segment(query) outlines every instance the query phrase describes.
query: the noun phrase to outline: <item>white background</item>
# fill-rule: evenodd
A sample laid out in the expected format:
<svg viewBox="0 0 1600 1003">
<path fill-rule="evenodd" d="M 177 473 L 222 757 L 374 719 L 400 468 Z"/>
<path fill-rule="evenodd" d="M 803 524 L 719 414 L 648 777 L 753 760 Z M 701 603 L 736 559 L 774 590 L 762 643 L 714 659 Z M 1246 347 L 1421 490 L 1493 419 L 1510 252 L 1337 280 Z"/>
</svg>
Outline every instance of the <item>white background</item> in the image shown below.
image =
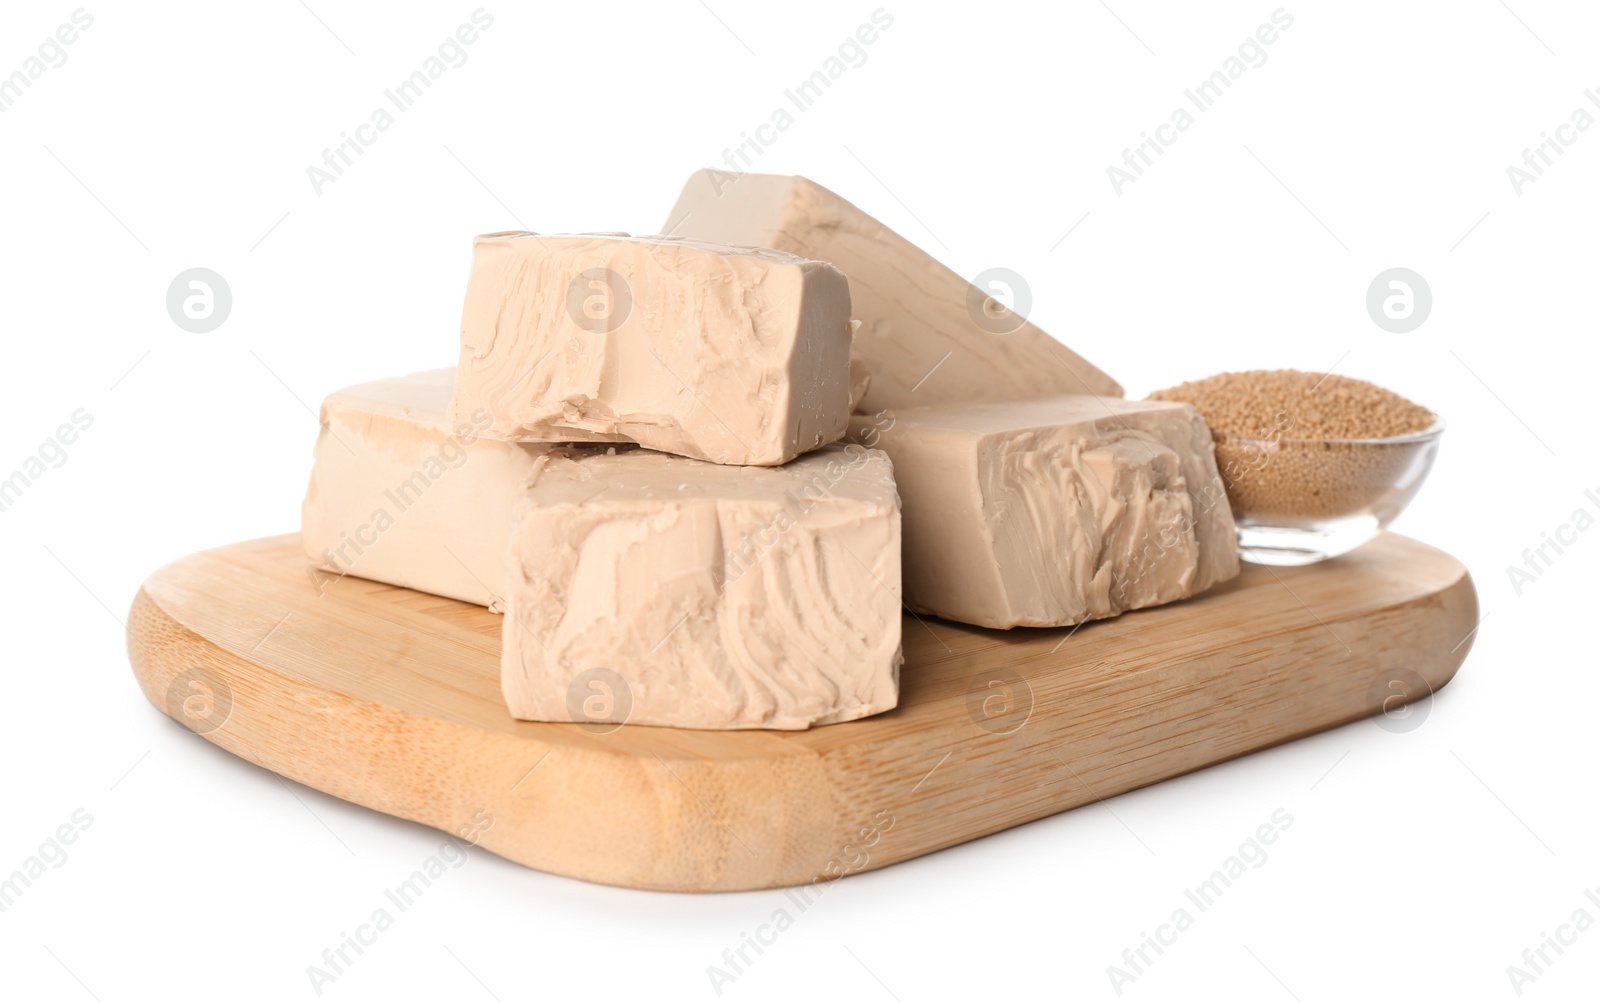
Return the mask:
<svg viewBox="0 0 1600 1003">
<path fill-rule="evenodd" d="M 1516 999 L 1506 968 L 1581 907 L 1600 880 L 1593 773 L 1599 700 L 1593 637 L 1600 532 L 1587 533 L 1519 597 L 1505 571 L 1600 491 L 1593 422 L 1596 128 L 1518 195 L 1505 170 L 1589 99 L 1600 18 L 1591 5 L 1540 0 L 1289 5 L 1294 25 L 1141 179 L 1117 195 L 1105 173 L 1276 9 L 1266 3 L 887 4 L 893 27 L 755 163 L 760 171 L 806 174 L 851 199 L 967 276 L 1001 265 L 1027 277 L 1034 320 L 1123 381 L 1132 395 L 1231 368 L 1294 367 L 1371 378 L 1445 414 L 1450 424 L 1433 478 L 1397 528 L 1458 555 L 1473 569 L 1486 617 L 1466 665 L 1413 732 L 1392 734 L 1367 721 L 918 860 L 848 879 L 797 920 L 722 999 L 1116 998 L 1106 972 L 1279 807 L 1295 821 L 1254 869 L 1122 995 L 1145 1000 Z M 94 23 L 0 118 L 4 179 L 0 477 L 18 468 L 79 407 L 94 423 L 0 520 L 6 615 L 0 873 L 9 873 L 78 808 L 94 818 L 68 855 L 0 916 L 0 994 L 9 999 L 314 999 L 305 970 L 438 847 L 441 835 L 279 780 L 193 737 L 148 706 L 127 667 L 121 618 L 144 575 L 187 552 L 295 528 L 322 394 L 356 381 L 451 364 L 471 234 L 506 229 L 656 231 L 690 171 L 716 163 L 873 14 L 874 1 L 760 5 L 727 0 L 489 6 L 493 28 L 335 183 L 316 194 L 305 171 L 431 54 L 477 5 L 264 0 L 241 5 L 120 3 L 89 7 Z M 324 992 L 324 999 L 716 999 L 705 970 L 784 901 L 777 892 L 684 897 L 601 887 L 527 870 L 477 851 Z M 1433 315 L 1412 334 L 1385 334 L 1364 312 L 1367 283 L 1389 266 L 1414 268 L 1432 284 Z M 180 331 L 163 305 L 172 277 L 200 265 L 231 283 L 233 314 L 209 335 Z M 1522 995 L 1551 1001 L 1586 998 L 1600 978 L 1600 928 L 1586 932 Z M 32 2 L 0 13 L 0 75 L 21 67 L 75 6 Z"/>
</svg>

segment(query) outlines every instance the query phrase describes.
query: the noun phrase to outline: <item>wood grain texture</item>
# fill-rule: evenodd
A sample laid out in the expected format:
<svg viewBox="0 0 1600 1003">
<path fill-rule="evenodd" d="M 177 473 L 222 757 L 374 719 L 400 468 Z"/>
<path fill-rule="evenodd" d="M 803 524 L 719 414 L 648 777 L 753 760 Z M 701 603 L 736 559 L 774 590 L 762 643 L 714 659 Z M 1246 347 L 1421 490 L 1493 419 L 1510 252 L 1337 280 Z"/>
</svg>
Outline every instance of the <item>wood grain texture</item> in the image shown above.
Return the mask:
<svg viewBox="0 0 1600 1003">
<path fill-rule="evenodd" d="M 1467 571 L 1448 554 L 1388 533 L 1341 559 L 1303 568 L 1248 567 L 1241 577 L 1196 599 L 1069 629 L 992 631 L 930 619 L 906 619 L 901 705 L 883 716 L 800 732 L 707 732 L 631 726 L 596 734 L 583 725 L 518 722 L 507 715 L 498 681 L 499 617 L 475 606 L 351 577 L 317 586 L 294 535 L 252 541 L 194 555 L 155 572 L 135 598 L 128 623 L 129 653 L 140 686 L 154 705 L 223 748 L 287 777 L 359 804 L 479 840 L 479 845 L 529 867 L 615 885 L 678 891 L 732 890 L 801 884 L 894 863 L 1376 713 L 1393 677 L 1444 686 L 1465 657 L 1479 612 Z"/>
</svg>

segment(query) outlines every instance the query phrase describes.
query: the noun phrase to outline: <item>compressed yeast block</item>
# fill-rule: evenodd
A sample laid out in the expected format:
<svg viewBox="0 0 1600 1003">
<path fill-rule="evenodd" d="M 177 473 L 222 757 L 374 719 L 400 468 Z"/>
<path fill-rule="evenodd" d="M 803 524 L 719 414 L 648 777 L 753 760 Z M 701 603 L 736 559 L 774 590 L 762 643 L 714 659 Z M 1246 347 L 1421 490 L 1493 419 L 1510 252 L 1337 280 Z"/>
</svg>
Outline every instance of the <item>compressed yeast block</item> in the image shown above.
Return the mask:
<svg viewBox="0 0 1600 1003">
<path fill-rule="evenodd" d="M 502 651 L 502 688 L 512 715 L 526 720 L 583 722 L 592 726 L 627 723 L 705 729 L 799 729 L 876 714 L 896 706 L 901 655 L 900 515 L 888 457 L 876 450 L 834 445 L 773 468 L 737 468 L 638 450 L 567 449 L 545 456 L 520 503 L 514 531 Z"/>
<path fill-rule="evenodd" d="M 726 464 L 775 465 L 843 437 L 849 414 L 851 311 L 848 282 L 832 265 L 762 248 L 740 248 L 687 239 L 606 235 L 547 236 L 517 232 L 477 237 L 464 309 L 453 418 L 488 409 L 493 436 L 518 441 L 632 441 L 654 449 Z"/>
<path fill-rule="evenodd" d="M 889 453 L 903 504 L 905 600 L 915 610 L 986 627 L 1063 626 L 1185 598 L 1239 573 L 1234 527 L 1207 426 L 1190 405 L 1068 395 L 1013 402 L 914 409 L 853 418 L 851 439 Z"/>
<path fill-rule="evenodd" d="M 689 178 L 665 225 L 665 232 L 703 239 L 764 246 L 831 262 L 848 275 L 854 315 L 861 323 L 852 349 L 872 373 L 872 383 L 856 410 L 863 412 L 1068 393 L 1121 397 L 1122 389 L 1116 381 L 993 297 L 996 284 L 1017 286 L 1019 277 L 1001 269 L 983 281 L 990 289 L 979 288 L 840 196 L 803 177 L 701 170 Z"/>
<path fill-rule="evenodd" d="M 314 465 L 302 510 L 302 541 L 321 587 L 330 587 L 331 578 L 348 574 L 496 608 L 505 588 L 506 550 L 515 500 L 545 447 L 486 438 L 489 414 L 481 409 L 453 421 L 446 415 L 456 371 L 443 369 L 349 387 L 330 395 L 321 406 L 322 428 L 314 450 Z"/>
</svg>

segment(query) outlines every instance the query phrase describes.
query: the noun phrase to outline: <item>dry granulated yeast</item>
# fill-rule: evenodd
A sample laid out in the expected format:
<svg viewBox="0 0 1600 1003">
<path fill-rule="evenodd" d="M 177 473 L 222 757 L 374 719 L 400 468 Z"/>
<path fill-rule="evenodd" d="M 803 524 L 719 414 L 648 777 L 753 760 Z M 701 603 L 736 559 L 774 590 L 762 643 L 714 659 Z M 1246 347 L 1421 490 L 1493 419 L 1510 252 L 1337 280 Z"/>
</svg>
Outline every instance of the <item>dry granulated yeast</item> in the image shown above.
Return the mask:
<svg viewBox="0 0 1600 1003">
<path fill-rule="evenodd" d="M 1438 419 L 1431 411 L 1369 382 L 1347 377 L 1292 370 L 1262 370 L 1222 374 L 1151 393 L 1150 399 L 1187 402 L 1197 409 L 1212 430 L 1219 465 L 1236 517 L 1279 521 L 1329 519 L 1363 512 L 1391 493 L 1425 445 L 1413 442 L 1378 444 L 1340 441 L 1389 438 L 1429 429 Z"/>
</svg>

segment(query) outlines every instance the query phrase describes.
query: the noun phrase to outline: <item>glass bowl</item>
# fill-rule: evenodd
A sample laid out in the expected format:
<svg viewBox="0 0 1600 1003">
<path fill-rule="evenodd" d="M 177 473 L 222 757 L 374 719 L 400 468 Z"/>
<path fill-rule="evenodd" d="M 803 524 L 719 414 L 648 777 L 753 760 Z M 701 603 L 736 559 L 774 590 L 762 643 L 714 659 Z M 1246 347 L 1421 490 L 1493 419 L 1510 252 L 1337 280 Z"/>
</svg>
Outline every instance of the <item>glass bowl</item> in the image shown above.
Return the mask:
<svg viewBox="0 0 1600 1003">
<path fill-rule="evenodd" d="M 1216 440 L 1216 456 L 1234 515 L 1241 558 L 1258 564 L 1302 566 L 1350 552 L 1382 531 L 1413 499 L 1432 467 L 1445 423 L 1437 417 L 1425 430 L 1385 438 L 1365 439 L 1326 439 L 1223 437 Z"/>
</svg>

